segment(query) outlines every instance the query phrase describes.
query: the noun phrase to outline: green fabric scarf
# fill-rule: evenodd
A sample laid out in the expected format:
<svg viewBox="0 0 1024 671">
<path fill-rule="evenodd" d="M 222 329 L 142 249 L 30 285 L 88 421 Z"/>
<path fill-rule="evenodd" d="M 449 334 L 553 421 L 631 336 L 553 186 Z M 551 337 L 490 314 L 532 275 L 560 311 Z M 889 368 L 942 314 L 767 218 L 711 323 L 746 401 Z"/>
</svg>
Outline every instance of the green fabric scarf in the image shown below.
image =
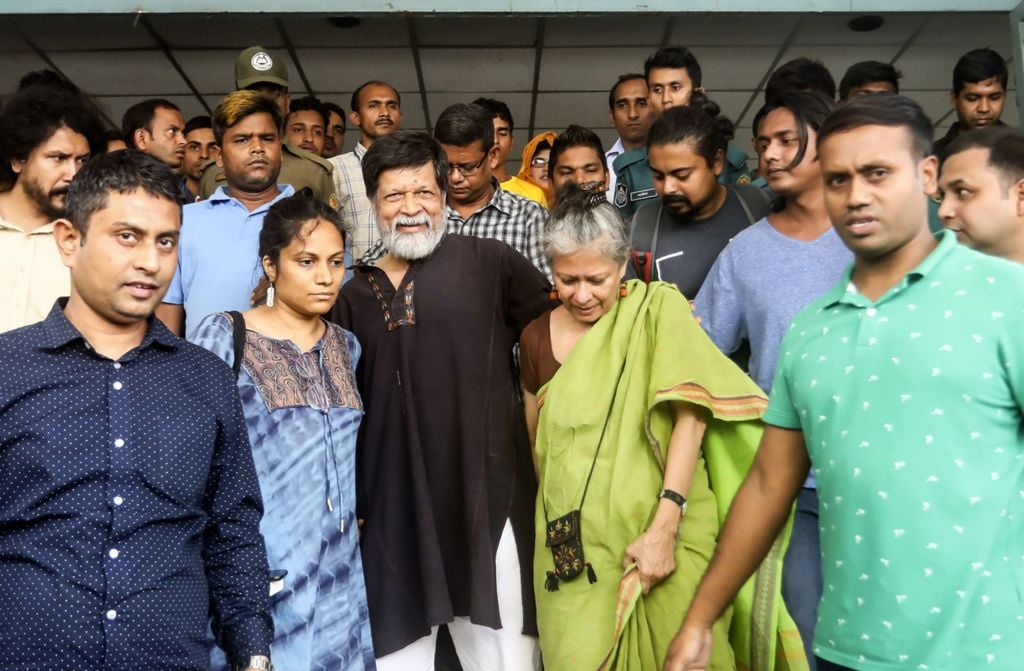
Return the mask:
<svg viewBox="0 0 1024 671">
<path fill-rule="evenodd" d="M 677 631 L 710 558 L 730 504 L 755 455 L 766 399 L 756 385 L 715 347 L 702 330 L 682 295 L 671 284 L 631 281 L 623 298 L 581 339 L 553 379 L 538 391 L 540 414 L 535 447 L 540 469 L 534 573 L 541 646 L 547 671 L 606 669 L 648 671 L 662 668 L 669 644 Z M 779 540 L 761 567 L 714 629 L 715 646 L 710 669 L 807 669 L 799 637 L 783 606 L 779 591 L 784 538 Z M 675 555 L 676 571 L 643 597 L 635 565 L 623 569 L 624 550 L 653 520 L 674 420 L 672 400 L 695 404 L 707 409 L 708 424 L 690 490 Z M 546 572 L 552 569 L 551 551 L 544 545 L 546 521 L 579 508 L 584 486 L 608 412 L 610 417 L 582 511 L 582 537 L 586 560 L 592 564 L 598 579 L 593 585 L 583 576 L 561 584 L 556 592 L 545 591 Z"/>
</svg>

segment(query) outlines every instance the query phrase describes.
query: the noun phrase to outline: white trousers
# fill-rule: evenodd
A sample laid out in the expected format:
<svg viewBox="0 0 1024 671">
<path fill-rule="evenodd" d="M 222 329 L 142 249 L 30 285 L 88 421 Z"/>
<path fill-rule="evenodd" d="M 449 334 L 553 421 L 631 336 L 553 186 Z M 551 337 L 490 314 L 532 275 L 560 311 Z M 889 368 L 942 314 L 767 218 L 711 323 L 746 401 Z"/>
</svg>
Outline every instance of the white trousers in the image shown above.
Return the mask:
<svg viewBox="0 0 1024 671">
<path fill-rule="evenodd" d="M 495 559 L 497 596 L 502 628 L 497 630 L 471 623 L 469 617 L 456 617 L 448 626 L 463 671 L 538 671 L 540 654 L 537 638 L 522 634 L 523 618 L 520 569 L 514 536 L 510 522 L 506 521 L 498 546 Z M 434 671 L 434 664 L 438 630 L 435 625 L 428 635 L 397 651 L 376 659 L 377 671 Z"/>
</svg>

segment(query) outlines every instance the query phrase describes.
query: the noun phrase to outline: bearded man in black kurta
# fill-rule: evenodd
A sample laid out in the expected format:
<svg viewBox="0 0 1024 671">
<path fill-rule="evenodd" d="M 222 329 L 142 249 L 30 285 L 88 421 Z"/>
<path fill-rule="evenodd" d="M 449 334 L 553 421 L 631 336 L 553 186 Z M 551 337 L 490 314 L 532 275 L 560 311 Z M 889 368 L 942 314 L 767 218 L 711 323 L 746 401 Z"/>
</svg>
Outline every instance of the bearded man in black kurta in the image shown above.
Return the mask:
<svg viewBox="0 0 1024 671">
<path fill-rule="evenodd" d="M 533 615 L 531 567 L 535 482 L 513 364 L 513 348 L 523 327 L 551 306 L 547 281 L 526 258 L 500 241 L 445 234 L 445 198 L 448 164 L 441 147 L 426 133 L 400 131 L 378 139 L 363 158 L 364 178 L 381 233 L 380 248 L 356 264 L 354 278 L 345 285 L 333 314 L 338 323 L 354 332 L 364 349 L 356 372 L 366 411 L 357 448 L 357 498 L 363 523 L 361 545 L 375 652 L 380 670 L 431 668 L 438 624 L 447 623 L 465 671 L 537 668 L 536 642 Z"/>
</svg>

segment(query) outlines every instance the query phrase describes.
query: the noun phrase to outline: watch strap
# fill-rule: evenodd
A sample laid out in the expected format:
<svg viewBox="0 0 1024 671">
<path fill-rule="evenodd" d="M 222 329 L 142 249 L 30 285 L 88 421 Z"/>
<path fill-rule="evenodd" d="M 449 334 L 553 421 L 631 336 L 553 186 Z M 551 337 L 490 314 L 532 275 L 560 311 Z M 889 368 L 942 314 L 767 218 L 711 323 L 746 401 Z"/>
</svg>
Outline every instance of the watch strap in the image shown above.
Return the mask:
<svg viewBox="0 0 1024 671">
<path fill-rule="evenodd" d="M 687 499 L 681 494 L 675 491 L 668 489 L 662 489 L 658 496 L 659 499 L 666 499 L 671 501 L 680 507 L 681 511 L 685 514 L 687 507 Z"/>
</svg>

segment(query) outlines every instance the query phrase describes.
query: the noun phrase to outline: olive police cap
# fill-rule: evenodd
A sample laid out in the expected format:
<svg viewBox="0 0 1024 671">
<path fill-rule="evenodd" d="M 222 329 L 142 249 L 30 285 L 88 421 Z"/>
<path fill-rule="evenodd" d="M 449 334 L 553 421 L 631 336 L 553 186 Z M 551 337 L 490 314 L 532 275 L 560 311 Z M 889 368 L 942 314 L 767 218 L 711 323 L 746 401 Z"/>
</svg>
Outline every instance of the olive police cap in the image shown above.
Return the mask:
<svg viewBox="0 0 1024 671">
<path fill-rule="evenodd" d="M 256 84 L 268 83 L 277 85 L 287 88 L 289 84 L 287 66 L 285 60 L 277 58 L 268 50 L 260 46 L 253 46 L 242 51 L 237 58 L 235 66 L 235 81 L 237 89 L 245 89 Z"/>
</svg>

